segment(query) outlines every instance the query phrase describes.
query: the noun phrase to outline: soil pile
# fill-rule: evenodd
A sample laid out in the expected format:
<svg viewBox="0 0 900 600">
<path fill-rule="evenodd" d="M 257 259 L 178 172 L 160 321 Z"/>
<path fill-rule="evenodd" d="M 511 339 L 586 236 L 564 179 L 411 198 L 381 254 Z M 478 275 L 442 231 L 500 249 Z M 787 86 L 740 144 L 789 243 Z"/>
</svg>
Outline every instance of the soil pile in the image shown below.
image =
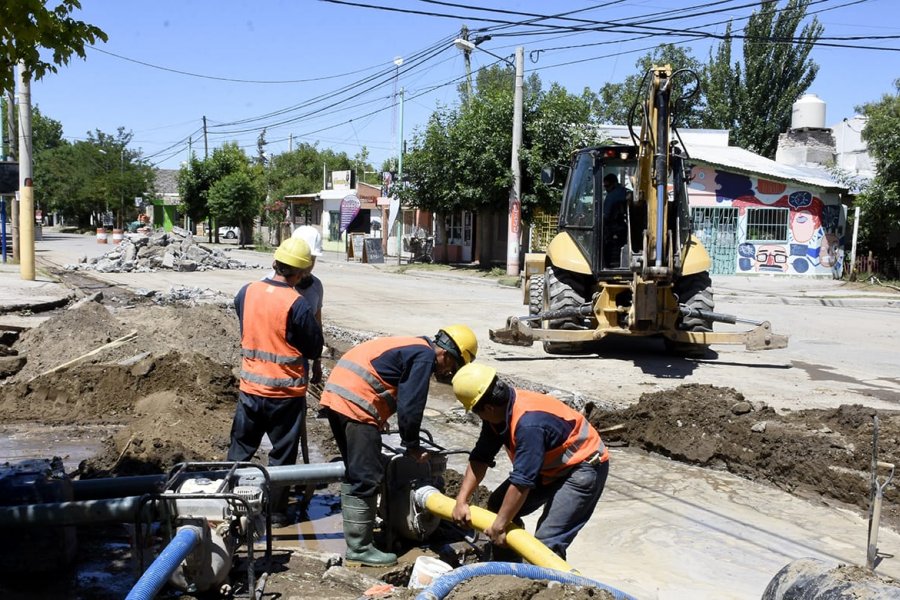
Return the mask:
<svg viewBox="0 0 900 600">
<path fill-rule="evenodd" d="M 667 456 L 675 460 L 731 472 L 748 479 L 770 484 L 802 497 L 855 508 L 863 513 L 869 508 L 873 434 L 874 409 L 855 405 L 826 410 L 806 410 L 779 414 L 765 405 L 750 405 L 735 389 L 692 384 L 669 391 L 644 394 L 636 404 L 622 411 L 607 411 L 589 405 L 589 420 L 599 429 L 620 424 L 623 428 L 604 434 L 604 440 L 613 445 L 628 445 Z M 900 464 L 900 413 L 879 411 L 878 461 Z M 896 486 L 889 486 L 885 492 L 882 516 L 883 523 L 897 529 L 900 525 L 900 509 L 894 500 Z M 887 474 L 882 470 L 878 475 L 883 479 Z"/>
</svg>

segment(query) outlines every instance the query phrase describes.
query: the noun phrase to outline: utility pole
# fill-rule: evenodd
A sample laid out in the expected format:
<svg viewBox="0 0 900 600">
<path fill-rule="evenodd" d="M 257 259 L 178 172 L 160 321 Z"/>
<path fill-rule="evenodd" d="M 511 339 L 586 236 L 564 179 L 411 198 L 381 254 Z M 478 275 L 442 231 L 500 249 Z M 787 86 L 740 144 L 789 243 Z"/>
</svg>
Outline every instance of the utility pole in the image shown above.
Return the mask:
<svg viewBox="0 0 900 600">
<path fill-rule="evenodd" d="M 16 137 L 15 104 L 14 94 L 12 90 L 9 90 L 7 96 L 6 108 L 7 110 L 6 129 L 7 143 L 5 147 L 7 151 L 6 160 L 15 160 L 16 154 L 15 145 L 13 141 Z"/>
<path fill-rule="evenodd" d="M 30 74 L 26 70 L 23 62 L 18 63 L 19 106 L 19 153 L 20 205 L 19 216 L 20 246 L 20 275 L 23 280 L 35 280 L 35 251 L 34 228 L 35 224 L 34 207 L 32 160 L 31 104 L 30 91 Z"/>
<path fill-rule="evenodd" d="M 289 152 L 293 152 L 293 133 L 289 134 Z"/>
<path fill-rule="evenodd" d="M 519 276 L 519 261 L 521 226 L 521 168 L 519 158 L 519 151 L 522 139 L 523 115 L 524 48 L 520 46 L 516 48 L 515 61 L 515 74 L 514 114 L 512 138 L 512 150 L 511 167 L 513 178 L 509 199 L 507 258 L 507 267 L 506 272 L 508 276 Z"/>
<path fill-rule="evenodd" d="M 203 125 L 204 151 L 204 158 L 208 158 L 208 148 L 207 125 L 207 121 L 205 115 L 202 117 Z"/>
<path fill-rule="evenodd" d="M 8 149 L 8 159 L 15 161 L 17 156 L 16 145 L 16 136 L 15 99 L 13 90 L 8 90 L 7 97 L 7 121 Z M 17 263 L 20 257 L 18 219 L 19 207 L 19 202 L 17 197 L 13 195 L 10 200 L 10 233 L 12 240 L 12 261 Z"/>
<path fill-rule="evenodd" d="M 466 99 L 467 101 L 471 99 L 473 92 L 471 65 L 471 50 L 467 47 L 462 47 L 466 73 L 466 88 L 467 92 Z M 461 29 L 460 37 L 462 40 L 469 41 L 468 37 L 469 33 L 467 26 L 463 25 Z"/>
<path fill-rule="evenodd" d="M 398 153 L 397 181 L 395 185 L 400 186 L 402 181 L 403 155 L 403 125 L 404 89 L 400 87 L 399 94 L 399 120 Z M 402 249 L 402 233 L 403 229 L 402 208 L 402 199 L 398 205 L 397 216 L 397 224 L 398 222 L 397 235 L 398 265 L 400 264 Z"/>
</svg>

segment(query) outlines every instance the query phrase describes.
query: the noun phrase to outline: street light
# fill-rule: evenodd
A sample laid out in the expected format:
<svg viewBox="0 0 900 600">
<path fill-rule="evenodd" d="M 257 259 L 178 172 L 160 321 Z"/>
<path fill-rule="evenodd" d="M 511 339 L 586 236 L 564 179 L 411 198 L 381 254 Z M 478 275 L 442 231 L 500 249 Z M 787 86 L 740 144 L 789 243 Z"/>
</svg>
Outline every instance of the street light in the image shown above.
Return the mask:
<svg viewBox="0 0 900 600">
<path fill-rule="evenodd" d="M 519 276 L 519 261 L 521 226 L 521 175 L 519 153 L 522 138 L 523 116 L 524 47 L 520 46 L 515 49 L 515 83 L 511 162 L 511 168 L 513 179 L 509 197 L 506 266 L 506 275 L 511 276 Z M 503 61 L 508 65 L 513 66 L 510 61 L 478 46 L 490 36 L 479 36 L 473 42 L 463 38 L 457 38 L 454 42 L 454 46 L 463 51 L 467 59 L 469 54 L 476 48 Z M 469 73 L 469 94 L 471 94 L 471 79 Z"/>
</svg>

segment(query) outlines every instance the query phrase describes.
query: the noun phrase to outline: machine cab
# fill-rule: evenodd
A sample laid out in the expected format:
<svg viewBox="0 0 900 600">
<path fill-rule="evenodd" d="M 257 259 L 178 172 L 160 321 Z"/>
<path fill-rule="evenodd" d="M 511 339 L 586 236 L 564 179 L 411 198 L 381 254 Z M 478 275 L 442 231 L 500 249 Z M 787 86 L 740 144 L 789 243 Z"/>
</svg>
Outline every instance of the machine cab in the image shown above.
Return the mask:
<svg viewBox="0 0 900 600">
<path fill-rule="evenodd" d="M 630 267 L 629 236 L 629 224 L 635 225 L 629 218 L 634 199 L 634 179 L 638 168 L 636 147 L 615 145 L 589 148 L 579 151 L 575 154 L 564 190 L 559 219 L 560 232 L 565 232 L 573 239 L 593 274 L 598 275 L 602 272 L 628 272 Z"/>
</svg>

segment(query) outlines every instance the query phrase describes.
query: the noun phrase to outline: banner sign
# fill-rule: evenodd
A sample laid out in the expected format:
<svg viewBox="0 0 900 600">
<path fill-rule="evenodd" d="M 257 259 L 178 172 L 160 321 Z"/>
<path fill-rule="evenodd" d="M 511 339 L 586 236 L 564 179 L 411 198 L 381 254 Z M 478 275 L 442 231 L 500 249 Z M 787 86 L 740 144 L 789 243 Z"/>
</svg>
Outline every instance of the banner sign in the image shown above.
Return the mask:
<svg viewBox="0 0 900 600">
<path fill-rule="evenodd" d="M 360 202 L 357 196 L 350 194 L 343 198 L 340 205 L 340 232 L 343 233 L 360 211 Z"/>
<path fill-rule="evenodd" d="M 352 175 L 350 170 L 346 170 L 342 171 L 333 171 L 331 174 L 332 186 L 332 190 L 351 189 L 352 185 L 351 179 Z"/>
</svg>

